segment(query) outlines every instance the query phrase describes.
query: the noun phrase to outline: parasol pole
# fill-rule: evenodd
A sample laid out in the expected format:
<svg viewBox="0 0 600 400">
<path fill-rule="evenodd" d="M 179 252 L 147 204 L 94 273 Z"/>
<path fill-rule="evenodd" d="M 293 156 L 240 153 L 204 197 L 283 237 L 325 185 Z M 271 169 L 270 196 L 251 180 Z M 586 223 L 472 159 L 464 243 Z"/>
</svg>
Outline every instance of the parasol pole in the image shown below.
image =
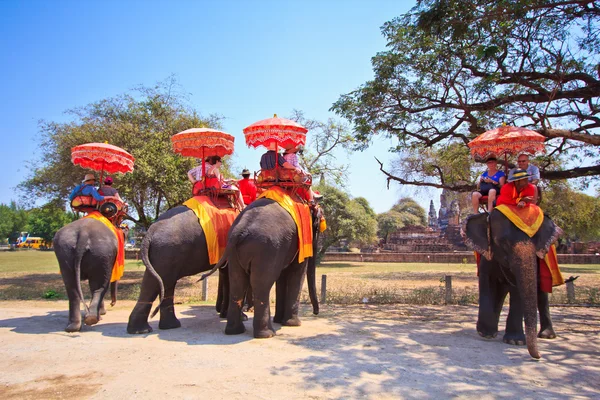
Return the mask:
<svg viewBox="0 0 600 400">
<path fill-rule="evenodd" d="M 103 158 L 102 165 L 100 173 L 100 177 L 99 188 L 103 187 L 102 186 L 103 180 L 103 170 L 105 162 L 105 161 Z"/>
<path fill-rule="evenodd" d="M 202 158 L 201 163 L 202 181 L 203 189 L 206 189 L 206 179 L 205 160 L 205 149 L 203 145 L 202 150 Z"/>
</svg>

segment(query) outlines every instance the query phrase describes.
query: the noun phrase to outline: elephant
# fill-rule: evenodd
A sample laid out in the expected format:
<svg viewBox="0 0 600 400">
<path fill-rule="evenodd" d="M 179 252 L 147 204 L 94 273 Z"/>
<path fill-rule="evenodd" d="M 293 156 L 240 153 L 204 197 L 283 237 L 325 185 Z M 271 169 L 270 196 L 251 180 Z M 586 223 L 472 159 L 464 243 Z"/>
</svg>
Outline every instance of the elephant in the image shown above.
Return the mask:
<svg viewBox="0 0 600 400">
<path fill-rule="evenodd" d="M 541 291 L 539 279 L 539 266 L 538 257 L 543 257 L 548 251 L 552 243 L 556 241 L 562 230 L 547 216 L 534 236 L 530 237 L 519 229 L 499 210 L 494 209 L 490 214 L 477 214 L 467 218 L 465 231 L 467 244 L 482 255 L 479 268 L 479 308 L 477 326 L 478 334 L 486 339 L 497 336 L 499 319 L 506 295 L 510 293 L 509 311 L 507 318 L 505 334 L 503 338 L 504 343 L 522 345 L 526 343 L 530 355 L 538 360 L 540 356 L 537 346 L 536 330 L 537 326 L 537 314 L 536 305 L 539 310 L 541 327 L 537 337 L 550 339 L 556 337 L 550 316 L 548 294 Z M 523 331 L 523 319 L 525 323 L 525 335 Z"/>
<path fill-rule="evenodd" d="M 254 309 L 253 334 L 255 338 L 271 338 L 275 333 L 271 321 L 269 293 L 276 281 L 276 304 L 273 322 L 288 326 L 300 326 L 301 322 L 298 316 L 300 292 L 307 273 L 309 292 L 314 314 L 319 312 L 315 281 L 316 257 L 311 257 L 298 263 L 298 234 L 296 224 L 290 214 L 274 200 L 262 198 L 253 202 L 240 213 L 230 229 L 225 253 L 214 269 L 228 266 L 229 288 L 230 292 L 225 333 L 231 335 L 245 332 L 242 309 L 245 296 L 251 286 Z M 313 212 L 312 221 L 314 254 L 316 255 L 316 243 L 318 243 L 320 212 Z"/>
<path fill-rule="evenodd" d="M 69 321 L 65 331 L 70 332 L 81 331 L 81 315 L 80 306 L 83 301 L 85 309 L 84 321 L 86 325 L 95 325 L 100 319 L 100 315 L 106 314 L 103 300 L 110 283 L 112 297 L 111 305 L 116 304 L 117 290 L 117 282 L 110 282 L 114 264 L 118 253 L 118 241 L 113 232 L 100 221 L 89 218 L 83 218 L 70 223 L 59 230 L 55 235 L 53 241 L 54 252 L 57 258 L 69 301 Z M 88 280 L 92 297 L 89 308 L 85 302 L 81 286 L 81 280 Z"/>
<path fill-rule="evenodd" d="M 213 266 L 209 260 L 208 249 L 204 232 L 195 213 L 186 206 L 177 206 L 163 213 L 149 228 L 140 247 L 141 258 L 146 267 L 138 300 L 130 315 L 126 331 L 131 334 L 140 334 L 152 332 L 152 328 L 148 323 L 148 318 L 154 301 L 159 294 L 161 299 L 152 316 L 160 310 L 159 329 L 172 329 L 182 326 L 175 314 L 173 298 L 176 284 L 180 278 L 193 275 L 209 270 Z M 227 287 L 223 287 L 223 283 L 220 278 L 217 309 L 224 318 L 227 307 L 228 296 L 222 294 L 227 294 Z"/>
</svg>

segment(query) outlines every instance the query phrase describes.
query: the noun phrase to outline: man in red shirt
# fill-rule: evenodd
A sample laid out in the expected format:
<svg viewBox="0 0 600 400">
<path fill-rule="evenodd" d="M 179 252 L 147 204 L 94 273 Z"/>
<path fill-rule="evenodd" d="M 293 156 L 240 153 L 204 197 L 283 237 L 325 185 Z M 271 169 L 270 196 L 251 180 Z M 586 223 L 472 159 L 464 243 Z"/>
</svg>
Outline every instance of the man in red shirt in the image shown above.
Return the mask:
<svg viewBox="0 0 600 400">
<path fill-rule="evenodd" d="M 508 183 L 503 186 L 500 191 L 500 194 L 496 201 L 496 205 L 506 204 L 507 205 L 515 205 L 520 208 L 527 206 L 532 203 L 533 203 L 536 192 L 536 187 L 527 181 L 530 176 L 525 170 L 517 169 L 510 177 L 509 175 Z"/>
<path fill-rule="evenodd" d="M 244 204 L 248 205 L 253 202 L 256 198 L 257 194 L 257 189 L 255 185 L 254 181 L 249 179 L 250 175 L 249 170 L 245 169 L 242 172 L 243 179 L 238 181 L 238 186 L 242 195 Z"/>
</svg>

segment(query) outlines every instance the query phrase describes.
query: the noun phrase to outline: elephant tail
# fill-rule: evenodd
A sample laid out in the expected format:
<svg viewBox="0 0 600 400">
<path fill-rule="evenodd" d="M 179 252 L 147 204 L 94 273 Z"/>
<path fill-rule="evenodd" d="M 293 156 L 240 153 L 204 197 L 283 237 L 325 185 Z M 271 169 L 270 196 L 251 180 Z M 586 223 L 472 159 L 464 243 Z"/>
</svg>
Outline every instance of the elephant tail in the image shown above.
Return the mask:
<svg viewBox="0 0 600 400">
<path fill-rule="evenodd" d="M 140 247 L 140 252 L 142 260 L 147 269 L 158 281 L 160 289 L 159 298 L 159 303 L 152 313 L 150 318 L 153 318 L 158 312 L 163 301 L 165 289 L 164 288 L 164 284 L 161 277 L 156 271 L 150 262 L 148 254 L 151 241 L 152 234 L 148 233 L 144 238 Z"/>
<path fill-rule="evenodd" d="M 81 261 L 83 257 L 82 253 L 77 252 L 76 254 L 76 258 L 74 267 L 75 273 L 75 278 L 77 283 L 77 287 L 78 293 L 80 300 L 83 304 L 87 315 L 88 313 L 89 315 L 89 308 L 84 298 L 82 289 L 81 284 Z"/>
<path fill-rule="evenodd" d="M 203 274 L 197 282 L 199 282 L 205 279 L 211 275 L 217 270 L 226 266 L 228 262 L 228 260 L 225 254 L 224 254 L 221 258 L 214 266 L 211 270 Z"/>
</svg>

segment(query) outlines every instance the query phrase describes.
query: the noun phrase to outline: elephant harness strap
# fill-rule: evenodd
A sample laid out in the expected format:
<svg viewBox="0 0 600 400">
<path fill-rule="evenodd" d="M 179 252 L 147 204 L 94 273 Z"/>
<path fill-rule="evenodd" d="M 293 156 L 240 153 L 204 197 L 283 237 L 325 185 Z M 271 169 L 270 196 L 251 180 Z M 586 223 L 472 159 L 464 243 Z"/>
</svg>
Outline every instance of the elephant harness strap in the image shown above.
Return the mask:
<svg viewBox="0 0 600 400">
<path fill-rule="evenodd" d="M 118 242 L 117 251 L 117 256 L 113 268 L 111 278 L 111 282 L 114 282 L 118 280 L 122 277 L 124 270 L 125 255 L 124 246 L 124 237 L 122 232 L 119 228 L 115 227 L 111 221 L 110 221 L 99 212 L 98 211 L 94 211 L 84 217 L 94 219 L 102 223 L 110 229 L 116 237 Z"/>
</svg>

